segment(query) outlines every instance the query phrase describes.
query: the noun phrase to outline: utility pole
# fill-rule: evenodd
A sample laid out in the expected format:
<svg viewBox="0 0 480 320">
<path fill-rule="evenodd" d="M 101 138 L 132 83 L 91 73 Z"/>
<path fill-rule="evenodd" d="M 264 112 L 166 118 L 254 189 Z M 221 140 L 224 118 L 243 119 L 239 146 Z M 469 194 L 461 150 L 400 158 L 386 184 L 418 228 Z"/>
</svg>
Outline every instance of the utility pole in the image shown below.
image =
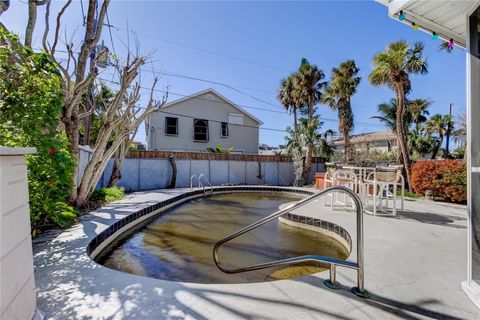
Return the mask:
<svg viewBox="0 0 480 320">
<path fill-rule="evenodd" d="M 449 154 L 450 134 L 452 129 L 451 126 L 451 122 L 450 120 L 452 115 L 452 111 L 453 103 L 450 103 L 449 106 L 449 118 L 450 118 L 447 126 L 446 141 L 445 155 L 443 156 L 446 158 L 448 158 Z"/>
</svg>

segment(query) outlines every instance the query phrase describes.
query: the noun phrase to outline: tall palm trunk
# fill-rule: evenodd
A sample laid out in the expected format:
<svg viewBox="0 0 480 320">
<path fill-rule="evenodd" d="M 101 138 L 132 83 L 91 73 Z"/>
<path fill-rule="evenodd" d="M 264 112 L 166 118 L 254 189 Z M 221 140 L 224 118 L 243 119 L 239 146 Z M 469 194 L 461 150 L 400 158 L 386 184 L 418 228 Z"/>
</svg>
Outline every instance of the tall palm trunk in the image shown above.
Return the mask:
<svg viewBox="0 0 480 320">
<path fill-rule="evenodd" d="M 313 153 L 313 146 L 309 145 L 308 144 L 304 163 L 303 178 L 303 182 L 304 184 L 308 184 L 309 182 L 310 173 L 312 165 Z"/>
<path fill-rule="evenodd" d="M 313 160 L 313 146 L 309 144 L 307 146 L 307 150 L 303 175 L 303 180 L 305 184 L 309 183 L 309 178 L 312 164 Z M 309 103 L 308 118 L 308 123 L 312 123 L 313 119 L 313 115 L 314 107 L 313 103 Z"/>
<path fill-rule="evenodd" d="M 344 150 L 344 162 L 348 164 L 351 160 L 351 150 L 349 135 L 349 130 L 345 128 L 342 133 L 343 134 Z"/>
<path fill-rule="evenodd" d="M 433 150 L 431 158 L 432 160 L 435 159 L 438 154 L 439 151 L 443 143 L 444 137 L 441 133 L 439 136 L 439 143 L 436 145 L 434 150 Z"/>
<path fill-rule="evenodd" d="M 298 126 L 297 111 L 297 107 L 293 107 L 294 123 L 294 128 L 295 132 L 297 132 Z"/>
<path fill-rule="evenodd" d="M 411 192 L 410 173 L 410 161 L 407 149 L 407 141 L 405 127 L 404 122 L 406 109 L 405 108 L 405 94 L 403 85 L 400 81 L 396 84 L 397 98 L 396 129 L 397 133 L 397 163 L 403 164 L 407 185 Z"/>
</svg>

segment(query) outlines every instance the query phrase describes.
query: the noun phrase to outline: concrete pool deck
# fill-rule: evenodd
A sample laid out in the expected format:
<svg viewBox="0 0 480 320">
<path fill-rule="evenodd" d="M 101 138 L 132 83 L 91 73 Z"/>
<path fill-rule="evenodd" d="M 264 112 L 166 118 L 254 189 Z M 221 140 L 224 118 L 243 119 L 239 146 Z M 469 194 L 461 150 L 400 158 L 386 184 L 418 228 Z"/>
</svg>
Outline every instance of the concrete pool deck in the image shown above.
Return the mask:
<svg viewBox="0 0 480 320">
<path fill-rule="evenodd" d="M 350 287 L 355 285 L 356 273 L 352 270 L 337 267 L 337 279 L 345 288 L 340 290 L 329 290 L 323 284 L 323 280 L 328 278 L 328 271 L 300 278 L 261 283 L 237 284 L 197 284 L 172 282 L 133 275 L 106 268 L 92 261 L 86 253 L 86 247 L 92 238 L 119 219 L 138 209 L 183 193 L 190 189 L 174 189 L 138 192 L 85 216 L 72 228 L 60 233 L 47 233 L 34 240 L 34 257 L 38 307 L 46 314 L 47 319 L 329 319 L 480 319 L 480 312 L 463 293 L 459 284 L 466 278 L 466 259 L 467 223 L 465 207 L 419 200 L 406 202 L 404 211 L 398 213 L 396 217 L 373 216 L 365 215 L 365 285 L 372 295 L 369 299 L 360 299 L 349 292 Z M 294 213 L 322 218 L 338 224 L 348 230 L 355 243 L 354 212 L 330 209 L 318 202 L 307 206 L 317 210 L 296 209 Z"/>
</svg>

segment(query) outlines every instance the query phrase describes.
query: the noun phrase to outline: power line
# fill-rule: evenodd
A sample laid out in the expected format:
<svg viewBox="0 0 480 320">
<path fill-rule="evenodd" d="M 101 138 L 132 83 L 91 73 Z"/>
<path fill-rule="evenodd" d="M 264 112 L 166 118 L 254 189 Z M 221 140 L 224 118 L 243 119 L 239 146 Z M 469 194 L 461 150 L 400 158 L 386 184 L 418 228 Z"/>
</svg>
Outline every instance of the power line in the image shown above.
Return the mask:
<svg viewBox="0 0 480 320">
<path fill-rule="evenodd" d="M 111 29 L 111 26 L 108 13 L 108 10 L 106 10 L 106 16 L 108 25 L 106 26 L 108 26 L 110 41 L 111 41 L 112 49 L 113 52 L 116 56 L 116 53 L 113 40 Z"/>
<path fill-rule="evenodd" d="M 225 83 L 219 81 L 196 77 L 172 72 L 165 71 L 161 71 L 157 74 L 162 74 L 168 76 L 190 80 L 204 82 L 212 84 L 220 85 L 247 96 L 255 100 L 277 108 L 284 109 L 283 107 L 266 101 L 244 92 L 236 88 L 273 94 L 276 94 L 276 92 L 259 89 L 252 88 L 239 86 Z M 372 106 L 368 106 L 357 104 L 351 104 L 352 107 L 356 107 L 368 109 L 372 109 Z M 150 73 L 155 74 L 153 70 L 146 69 L 144 68 L 140 68 L 141 71 Z M 159 60 L 148 61 L 151 63 L 161 61 Z M 56 50 L 60 52 L 67 53 L 66 51 L 62 50 Z M 372 86 L 371 88 L 377 88 Z"/>
<path fill-rule="evenodd" d="M 252 64 L 268 68 L 286 72 L 290 72 L 289 70 L 260 62 L 255 61 L 219 52 L 190 45 L 160 37 L 134 31 L 119 27 L 115 27 L 116 29 L 121 30 L 143 36 L 149 38 L 172 44 L 178 46 L 187 48 L 203 52 L 210 54 L 227 58 L 234 60 L 240 61 L 246 63 Z"/>
<path fill-rule="evenodd" d="M 212 101 L 205 98 L 199 97 L 191 97 L 191 95 L 184 94 L 168 91 L 166 90 L 154 89 L 155 93 L 156 92 L 166 93 L 182 97 L 190 97 L 193 99 L 201 100 L 211 102 L 217 103 L 224 104 L 224 102 L 218 101 Z M 244 105 L 236 104 L 237 106 L 248 109 L 260 110 L 263 111 L 276 113 L 286 115 L 288 115 L 286 111 L 275 110 L 263 108 Z M 365 126 L 384 127 L 383 125 L 379 124 L 360 122 L 354 122 L 355 125 Z M 339 121 L 338 119 L 319 117 L 320 120 L 324 121 L 328 121 L 338 123 Z M 119 83 L 116 81 L 109 80 L 107 79 L 99 78 L 99 80 L 108 82 L 113 83 L 118 85 Z M 141 89 L 150 91 L 152 89 L 146 87 L 140 86 Z"/>
<path fill-rule="evenodd" d="M 180 78 L 204 82 L 221 85 L 231 87 L 235 87 L 241 89 L 254 91 L 271 94 L 277 94 L 277 92 L 260 89 L 235 85 L 223 83 L 218 81 L 202 78 L 184 75 L 177 73 L 170 72 L 166 71 L 163 71 L 162 74 L 169 76 Z"/>
<path fill-rule="evenodd" d="M 245 105 L 237 104 L 236 105 L 243 108 L 252 109 L 270 112 L 286 115 L 288 115 L 287 111 L 275 110 L 265 108 L 249 106 Z M 166 93 L 181 97 L 189 97 L 192 95 L 186 94 L 178 93 L 170 91 L 157 89 L 154 89 L 154 91 L 164 93 Z M 217 103 L 224 104 L 224 102 L 218 101 L 212 101 L 205 98 L 199 97 L 192 97 L 192 99 L 203 100 L 205 101 Z M 118 85 L 119 83 L 118 81 L 114 81 L 102 78 L 98 78 L 99 80 L 108 82 L 113 83 Z M 141 89 L 146 90 L 151 90 L 151 88 L 140 86 Z"/>
</svg>

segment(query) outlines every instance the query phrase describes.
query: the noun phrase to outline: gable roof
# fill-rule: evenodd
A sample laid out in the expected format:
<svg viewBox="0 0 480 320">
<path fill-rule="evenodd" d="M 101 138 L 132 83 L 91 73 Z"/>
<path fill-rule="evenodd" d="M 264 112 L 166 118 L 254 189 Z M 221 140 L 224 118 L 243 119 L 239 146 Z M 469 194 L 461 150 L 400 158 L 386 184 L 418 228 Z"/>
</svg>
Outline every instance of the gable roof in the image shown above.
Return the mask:
<svg viewBox="0 0 480 320">
<path fill-rule="evenodd" d="M 198 92 L 188 96 L 183 97 L 179 99 L 166 103 L 161 109 L 169 108 L 170 107 L 182 102 L 192 99 L 198 98 L 198 97 L 207 93 L 211 93 L 217 96 L 236 109 L 240 112 L 246 115 L 252 119 L 260 125 L 262 125 L 264 121 L 262 121 L 231 101 L 212 88 L 208 88 L 208 89 Z"/>
</svg>

